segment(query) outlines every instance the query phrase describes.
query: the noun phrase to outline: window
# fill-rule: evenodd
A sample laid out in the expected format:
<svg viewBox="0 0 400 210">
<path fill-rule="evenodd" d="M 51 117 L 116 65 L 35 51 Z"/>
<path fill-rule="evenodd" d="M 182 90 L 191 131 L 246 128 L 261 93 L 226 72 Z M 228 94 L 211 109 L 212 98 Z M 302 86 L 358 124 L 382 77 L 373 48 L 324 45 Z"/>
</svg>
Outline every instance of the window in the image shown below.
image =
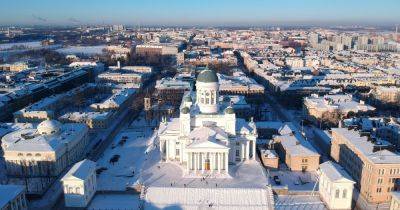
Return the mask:
<svg viewBox="0 0 400 210">
<path fill-rule="evenodd" d="M 176 156 L 179 156 L 180 154 L 180 150 L 178 149 L 176 149 Z"/>
<path fill-rule="evenodd" d="M 378 187 L 376 191 L 377 193 L 381 193 L 382 192 L 382 188 L 380 187 Z"/>
<path fill-rule="evenodd" d="M 307 163 L 308 161 L 308 159 L 302 159 L 302 163 Z"/>
<path fill-rule="evenodd" d="M 239 157 L 240 155 L 240 150 L 236 150 L 236 156 Z"/>
<path fill-rule="evenodd" d="M 378 178 L 377 182 L 378 184 L 382 184 L 383 180 L 381 177 L 379 178 Z"/>
<path fill-rule="evenodd" d="M 236 146 L 240 146 L 240 142 L 236 142 Z"/>
<path fill-rule="evenodd" d="M 378 172 L 379 175 L 384 175 L 385 171 L 385 169 L 379 169 Z"/>
<path fill-rule="evenodd" d="M 76 194 L 80 194 L 80 188 L 78 187 L 76 187 L 75 192 Z"/>
<path fill-rule="evenodd" d="M 347 189 L 344 189 L 343 191 L 342 198 L 346 198 L 347 196 Z"/>
<path fill-rule="evenodd" d="M 338 188 L 335 192 L 335 198 L 339 198 L 340 190 Z"/>
</svg>

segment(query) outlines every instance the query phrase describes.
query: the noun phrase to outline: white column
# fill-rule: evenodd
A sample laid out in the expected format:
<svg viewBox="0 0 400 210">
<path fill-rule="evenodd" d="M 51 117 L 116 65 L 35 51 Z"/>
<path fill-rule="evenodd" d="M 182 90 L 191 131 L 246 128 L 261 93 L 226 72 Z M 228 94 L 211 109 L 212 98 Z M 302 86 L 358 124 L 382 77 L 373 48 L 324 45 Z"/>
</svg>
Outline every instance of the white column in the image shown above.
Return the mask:
<svg viewBox="0 0 400 210">
<path fill-rule="evenodd" d="M 180 151 L 180 163 L 182 164 L 184 160 L 183 148 L 182 147 L 183 144 L 180 143 L 179 147 Z"/>
<path fill-rule="evenodd" d="M 253 155 L 251 159 L 253 159 L 254 161 L 256 154 L 256 140 L 253 140 L 252 143 L 253 144 L 252 147 L 253 147 L 252 154 Z"/>
<path fill-rule="evenodd" d="M 218 155 L 218 173 L 221 173 L 222 161 L 221 162 L 222 158 L 222 153 L 219 152 Z"/>
<path fill-rule="evenodd" d="M 187 171 L 190 171 L 191 167 L 191 154 L 189 151 L 187 154 Z"/>
<path fill-rule="evenodd" d="M 228 172 L 228 156 L 226 152 L 224 154 L 225 166 L 225 170 L 227 174 Z"/>
<path fill-rule="evenodd" d="M 197 171 L 198 169 L 198 154 L 196 153 L 194 153 L 194 164 L 195 162 L 194 166 L 194 170 Z"/>
<path fill-rule="evenodd" d="M 246 160 L 249 160 L 250 158 L 250 151 L 249 153 L 250 149 L 250 145 L 249 141 L 250 143 L 249 139 L 246 143 Z"/>
<path fill-rule="evenodd" d="M 240 153 L 241 157 L 241 160 L 242 162 L 245 156 L 244 155 L 245 151 L 244 144 L 245 143 L 241 142 L 241 149 Z"/>
</svg>

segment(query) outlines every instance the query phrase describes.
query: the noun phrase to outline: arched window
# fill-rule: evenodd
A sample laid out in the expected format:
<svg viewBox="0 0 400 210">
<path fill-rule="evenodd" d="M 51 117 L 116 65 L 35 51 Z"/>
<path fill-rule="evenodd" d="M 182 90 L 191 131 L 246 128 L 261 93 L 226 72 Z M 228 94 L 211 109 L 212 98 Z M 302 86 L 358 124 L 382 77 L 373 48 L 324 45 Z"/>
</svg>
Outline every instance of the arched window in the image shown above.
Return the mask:
<svg viewBox="0 0 400 210">
<path fill-rule="evenodd" d="M 29 157 L 33 155 L 30 153 L 27 154 L 28 158 Z"/>
<path fill-rule="evenodd" d="M 80 188 L 78 187 L 76 187 L 75 192 L 76 194 L 80 194 Z"/>
<path fill-rule="evenodd" d="M 344 189 L 343 191 L 342 198 L 346 198 L 347 196 L 347 189 Z"/>
<path fill-rule="evenodd" d="M 69 187 L 68 193 L 71 193 L 69 194 L 73 193 L 73 187 Z"/>
<path fill-rule="evenodd" d="M 335 194 L 335 198 L 339 198 L 340 190 L 338 189 L 336 189 Z"/>
<path fill-rule="evenodd" d="M 36 157 L 40 157 L 42 155 L 40 153 L 36 153 L 35 155 Z"/>
</svg>

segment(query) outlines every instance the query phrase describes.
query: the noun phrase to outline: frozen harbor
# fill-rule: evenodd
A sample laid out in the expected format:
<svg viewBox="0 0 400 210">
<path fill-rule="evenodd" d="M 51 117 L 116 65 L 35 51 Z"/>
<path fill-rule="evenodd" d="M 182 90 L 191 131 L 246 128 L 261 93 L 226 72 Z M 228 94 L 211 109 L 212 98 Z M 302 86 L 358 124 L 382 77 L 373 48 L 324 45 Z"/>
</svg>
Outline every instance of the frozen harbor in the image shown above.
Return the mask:
<svg viewBox="0 0 400 210">
<path fill-rule="evenodd" d="M 65 54 L 79 54 L 90 55 L 101 54 L 103 53 L 103 49 L 107 46 L 103 45 L 98 45 L 100 46 L 70 46 L 63 48 L 57 50 L 57 52 Z"/>
</svg>

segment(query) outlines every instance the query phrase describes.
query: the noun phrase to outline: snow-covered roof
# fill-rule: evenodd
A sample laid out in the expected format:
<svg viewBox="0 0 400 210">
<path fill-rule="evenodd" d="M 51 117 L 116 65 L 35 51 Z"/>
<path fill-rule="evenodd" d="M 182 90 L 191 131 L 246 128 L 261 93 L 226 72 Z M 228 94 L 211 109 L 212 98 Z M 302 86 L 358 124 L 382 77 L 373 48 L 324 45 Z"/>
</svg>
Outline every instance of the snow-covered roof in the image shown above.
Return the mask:
<svg viewBox="0 0 400 210">
<path fill-rule="evenodd" d="M 64 181 L 71 179 L 75 179 L 77 178 L 81 180 L 85 180 L 88 177 L 93 174 L 96 168 L 96 163 L 87 159 L 85 159 L 75 164 L 74 165 L 64 176 L 61 180 Z"/>
<path fill-rule="evenodd" d="M 307 97 L 303 100 L 305 100 L 305 104 L 309 109 L 310 107 L 322 110 L 326 110 L 337 109 L 346 112 L 354 111 L 352 112 L 365 111 L 371 111 L 375 110 L 375 108 L 369 105 L 363 104 L 365 103 L 361 101 L 359 102 L 354 100 L 354 99 L 351 95 L 347 95 L 338 94 L 334 95 L 326 95 L 322 97 L 317 96 L 313 95 L 311 97 Z"/>
<path fill-rule="evenodd" d="M 102 102 L 100 103 L 95 103 L 90 105 L 91 108 L 96 109 L 116 109 L 120 107 L 127 99 L 134 94 L 135 94 L 136 90 L 131 88 L 127 88 L 129 89 L 119 89 L 111 96 Z"/>
<path fill-rule="evenodd" d="M 273 209 L 273 201 L 269 190 L 262 188 L 216 188 L 212 187 L 208 188 L 190 188 L 168 187 L 148 187 L 145 199 L 145 209 L 175 208 L 180 209 L 192 209 L 211 208 L 215 209 L 256 210 L 264 210 Z"/>
<path fill-rule="evenodd" d="M 118 209 L 131 210 L 135 210 L 140 209 L 140 203 L 139 194 L 97 194 L 90 203 L 87 209 L 90 210 L 103 210 Z"/>
<path fill-rule="evenodd" d="M 29 123 L 0 123 L 0 138 L 9 133 L 17 130 L 26 129 L 31 129 L 33 128 L 33 124 Z"/>
<path fill-rule="evenodd" d="M 22 152 L 55 152 L 60 151 L 64 148 L 70 144 L 74 144 L 78 141 L 82 140 L 83 136 L 88 132 L 88 128 L 85 124 L 77 123 L 68 123 L 62 125 L 59 133 L 49 134 L 44 135 L 37 132 L 37 129 L 24 129 L 13 132 L 6 135 L 2 138 L 2 146 L 5 152 L 9 151 Z"/>
<path fill-rule="evenodd" d="M 296 129 L 292 126 L 295 126 L 291 123 L 286 123 L 279 129 L 279 133 L 280 135 L 274 137 L 274 139 L 279 141 L 287 153 L 288 153 L 292 156 L 320 156 L 320 155 L 312 145 L 302 137 L 303 136 L 299 133 L 294 132 Z"/>
<path fill-rule="evenodd" d="M 180 80 L 179 79 L 165 78 L 160 79 L 162 80 L 157 80 L 155 88 L 158 90 L 171 89 L 178 89 L 187 90 L 191 90 L 191 87 L 189 82 Z"/>
<path fill-rule="evenodd" d="M 327 161 L 321 164 L 320 164 L 319 168 L 320 172 L 326 175 L 331 181 L 336 182 L 340 181 L 341 182 L 354 182 L 350 175 L 345 171 L 343 167 L 331 161 Z"/>
<path fill-rule="evenodd" d="M 20 193 L 24 191 L 24 187 L 23 186 L 15 185 L 0 185 L 0 208 L 6 207 L 5 206 L 6 204 L 16 198 Z"/>
<path fill-rule="evenodd" d="M 374 147 L 375 147 L 374 143 L 370 142 L 366 136 L 360 136 L 358 132 L 353 130 L 349 130 L 346 128 L 332 128 L 332 132 L 342 137 L 341 139 L 347 142 L 355 150 L 362 154 L 372 162 L 378 164 L 400 164 L 400 155 L 399 155 L 388 150 L 384 149 L 378 151 L 374 151 Z"/>
</svg>

